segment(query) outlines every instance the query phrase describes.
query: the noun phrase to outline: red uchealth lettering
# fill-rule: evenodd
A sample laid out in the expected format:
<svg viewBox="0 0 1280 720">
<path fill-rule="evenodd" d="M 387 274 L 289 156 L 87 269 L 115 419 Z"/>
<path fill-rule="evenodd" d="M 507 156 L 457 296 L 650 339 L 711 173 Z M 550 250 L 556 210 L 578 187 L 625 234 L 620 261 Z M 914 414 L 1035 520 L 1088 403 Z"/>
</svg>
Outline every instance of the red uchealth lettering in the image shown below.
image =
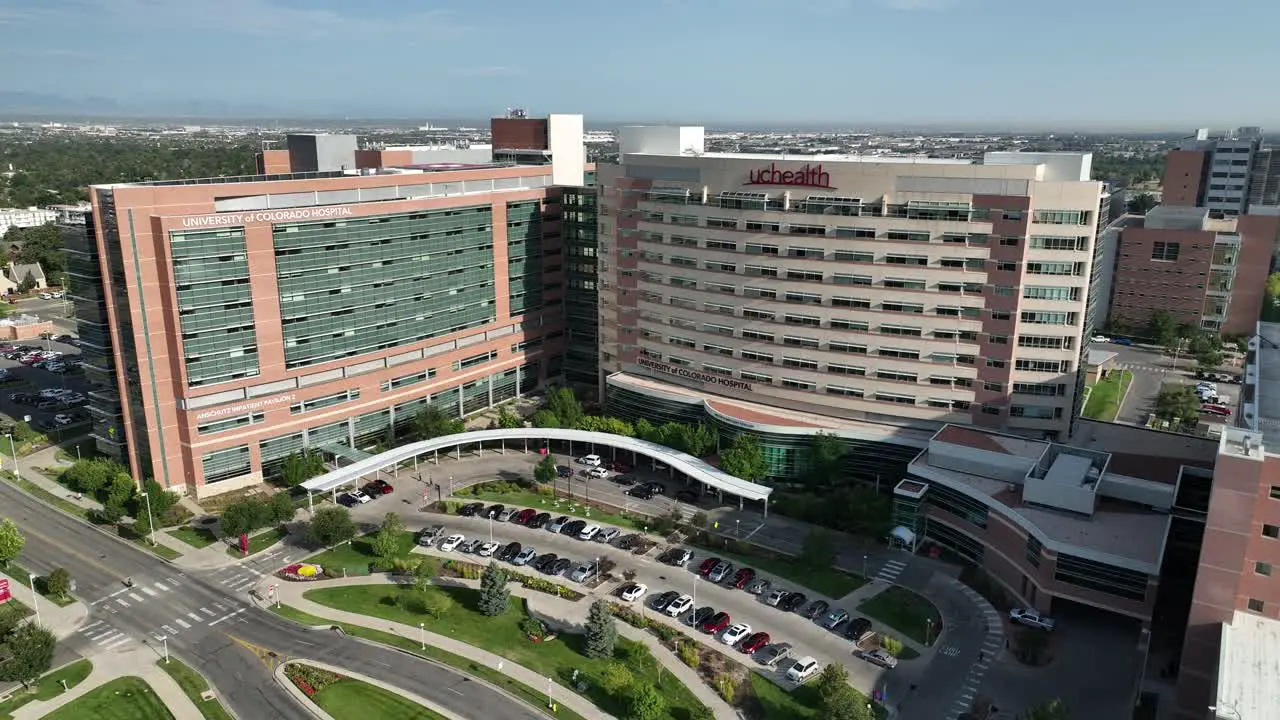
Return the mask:
<svg viewBox="0 0 1280 720">
<path fill-rule="evenodd" d="M 747 185 L 767 185 L 824 188 L 833 189 L 829 173 L 824 170 L 822 165 L 805 164 L 802 168 L 786 170 L 778 168 L 776 163 L 772 163 L 767 167 L 754 169 L 749 172 Z"/>
</svg>

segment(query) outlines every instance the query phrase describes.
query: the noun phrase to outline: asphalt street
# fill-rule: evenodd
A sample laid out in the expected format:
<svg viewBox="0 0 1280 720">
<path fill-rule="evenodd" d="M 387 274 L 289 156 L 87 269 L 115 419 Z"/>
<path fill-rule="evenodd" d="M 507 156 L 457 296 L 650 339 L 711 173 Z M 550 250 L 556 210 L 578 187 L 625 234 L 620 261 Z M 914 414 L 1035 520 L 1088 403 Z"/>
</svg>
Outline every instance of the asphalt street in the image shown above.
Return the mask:
<svg viewBox="0 0 1280 720">
<path fill-rule="evenodd" d="M 41 503 L 5 483 L 0 483 L 0 503 L 28 539 L 21 559 L 36 568 L 66 567 L 77 583 L 77 595 L 91 605 L 87 622 L 65 645 L 82 653 L 107 653 L 139 643 L 155 648 L 159 658 L 167 641 L 168 651 L 199 668 L 238 717 L 244 720 L 270 719 L 301 720 L 312 717 L 272 677 L 268 653 L 277 653 L 277 659 L 316 657 L 330 664 L 373 675 L 428 698 L 463 717 L 508 720 L 524 720 L 540 717 L 540 713 L 484 684 L 452 670 L 394 650 L 325 631 L 307 629 L 251 605 L 247 594 L 215 583 L 212 572 L 181 572 L 174 566 Z M 132 578 L 133 587 L 124 585 L 125 578 Z"/>
<path fill-rule="evenodd" d="M 1093 343 L 1091 348 L 1115 353 L 1114 368 L 1132 371 L 1133 377 L 1129 390 L 1117 415 L 1117 422 L 1128 424 L 1145 425 L 1148 415 L 1153 410 L 1155 398 L 1164 383 L 1195 384 L 1194 372 L 1196 365 L 1194 358 L 1180 357 L 1174 364 L 1174 358 L 1159 351 L 1148 348 L 1097 343 Z M 1239 385 L 1222 385 L 1221 392 L 1235 400 L 1239 400 Z M 1220 371 L 1235 374 L 1241 372 L 1239 368 L 1224 366 Z"/>
</svg>

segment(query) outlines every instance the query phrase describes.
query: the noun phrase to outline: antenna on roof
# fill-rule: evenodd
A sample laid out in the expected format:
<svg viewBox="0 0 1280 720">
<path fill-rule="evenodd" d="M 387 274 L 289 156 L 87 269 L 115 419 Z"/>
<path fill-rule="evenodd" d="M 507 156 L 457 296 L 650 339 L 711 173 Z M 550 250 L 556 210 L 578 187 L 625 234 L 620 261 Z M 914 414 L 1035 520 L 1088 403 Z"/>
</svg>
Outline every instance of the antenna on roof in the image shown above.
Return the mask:
<svg viewBox="0 0 1280 720">
<path fill-rule="evenodd" d="M 527 111 L 523 108 L 507 108 L 507 119 L 523 119 L 527 118 Z"/>
<path fill-rule="evenodd" d="M 693 145 L 690 145 L 683 150 L 681 154 L 687 155 L 691 155 L 697 157 L 703 156 L 703 152 Z"/>
</svg>

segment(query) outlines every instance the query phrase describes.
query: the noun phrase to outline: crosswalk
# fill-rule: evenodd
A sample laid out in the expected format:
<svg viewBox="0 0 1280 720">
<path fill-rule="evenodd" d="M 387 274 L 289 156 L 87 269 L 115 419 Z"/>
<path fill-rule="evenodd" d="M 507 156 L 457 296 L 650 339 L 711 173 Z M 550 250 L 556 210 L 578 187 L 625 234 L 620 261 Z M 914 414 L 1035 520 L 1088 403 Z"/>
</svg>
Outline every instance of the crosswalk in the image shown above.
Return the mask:
<svg viewBox="0 0 1280 720">
<path fill-rule="evenodd" d="M 91 602 L 91 619 L 76 632 L 102 652 L 117 651 L 137 643 L 139 638 L 120 628 L 113 618 L 152 601 L 164 607 L 173 614 L 156 629 L 148 633 L 156 642 L 202 627 L 214 627 L 232 620 L 251 608 L 247 602 L 229 599 L 208 603 L 192 609 L 183 603 L 189 595 L 179 592 L 184 583 L 182 577 L 140 579 L 131 587 L 122 588 Z M 94 611 L 102 612 L 102 616 L 95 616 Z M 249 575 L 255 581 L 257 576 Z"/>
<path fill-rule="evenodd" d="M 272 575 L 281 568 L 302 559 L 307 552 L 299 548 L 283 547 L 265 551 L 262 555 L 252 557 L 246 561 L 211 572 L 211 579 L 228 590 L 235 592 L 247 592 L 264 577 Z"/>
<path fill-rule="evenodd" d="M 961 691 L 955 699 L 947 716 L 947 720 L 957 720 L 971 709 L 991 662 L 999 656 L 1005 646 L 1003 618 L 978 592 L 954 580 L 950 580 L 960 590 L 976 605 L 982 608 L 983 618 L 986 630 L 977 656 L 969 667 Z"/>
<path fill-rule="evenodd" d="M 906 567 L 906 563 L 898 560 L 889 560 L 881 568 L 874 579 L 887 583 L 893 583 Z"/>
<path fill-rule="evenodd" d="M 1149 373 L 1163 373 L 1170 372 L 1172 369 L 1166 366 L 1164 367 L 1142 363 L 1124 362 L 1116 363 L 1115 367 L 1121 369 Z"/>
</svg>

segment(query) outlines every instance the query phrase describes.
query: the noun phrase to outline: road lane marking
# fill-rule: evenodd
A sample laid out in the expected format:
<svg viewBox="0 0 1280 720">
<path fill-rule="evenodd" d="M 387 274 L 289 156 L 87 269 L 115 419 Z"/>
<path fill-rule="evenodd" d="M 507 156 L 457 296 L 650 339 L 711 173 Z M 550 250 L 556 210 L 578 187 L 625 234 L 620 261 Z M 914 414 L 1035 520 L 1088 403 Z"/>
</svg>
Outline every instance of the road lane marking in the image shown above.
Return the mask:
<svg viewBox="0 0 1280 720">
<path fill-rule="evenodd" d="M 161 583 L 154 583 L 154 587 L 164 592 L 170 592 L 171 588 Z"/>
<path fill-rule="evenodd" d="M 175 619 L 175 623 L 184 629 L 189 629 L 192 625 L 180 618 L 177 619 Z"/>
<path fill-rule="evenodd" d="M 215 601 L 212 605 L 220 611 L 226 611 L 227 609 L 225 606 Z"/>
<path fill-rule="evenodd" d="M 146 587 L 141 587 L 142 591 L 146 594 L 151 597 L 155 597 L 159 594 L 150 588 Z"/>
<path fill-rule="evenodd" d="M 171 635 L 174 635 L 178 633 L 178 631 L 172 627 L 168 625 L 162 625 L 161 628 Z"/>
<path fill-rule="evenodd" d="M 130 642 L 131 638 L 126 636 L 104 646 L 104 648 L 110 650 Z"/>
<path fill-rule="evenodd" d="M 168 577 L 164 579 L 166 579 L 172 586 L 176 588 L 181 585 L 181 581 L 172 577 Z"/>
<path fill-rule="evenodd" d="M 122 598 L 116 598 L 116 602 L 120 605 L 124 607 L 129 607 L 129 603 L 125 600 Z"/>
<path fill-rule="evenodd" d="M 94 638 L 95 643 L 100 645 L 122 636 L 124 634 L 116 630 L 111 632 Z"/>
<path fill-rule="evenodd" d="M 129 598 L 139 603 L 144 602 L 144 598 L 136 593 L 129 593 Z"/>
<path fill-rule="evenodd" d="M 248 609 L 242 607 L 207 624 L 211 627 L 238 615 Z"/>
<path fill-rule="evenodd" d="M 81 627 L 79 631 L 84 632 L 97 626 L 102 624 L 103 621 L 99 620 L 94 622 L 87 625 Z"/>
<path fill-rule="evenodd" d="M 201 622 L 202 618 L 198 614 L 194 612 L 188 612 L 186 616 L 197 622 Z"/>
<path fill-rule="evenodd" d="M 213 617 L 217 614 L 205 607 L 201 607 L 199 611 L 205 614 L 209 617 Z"/>
</svg>

